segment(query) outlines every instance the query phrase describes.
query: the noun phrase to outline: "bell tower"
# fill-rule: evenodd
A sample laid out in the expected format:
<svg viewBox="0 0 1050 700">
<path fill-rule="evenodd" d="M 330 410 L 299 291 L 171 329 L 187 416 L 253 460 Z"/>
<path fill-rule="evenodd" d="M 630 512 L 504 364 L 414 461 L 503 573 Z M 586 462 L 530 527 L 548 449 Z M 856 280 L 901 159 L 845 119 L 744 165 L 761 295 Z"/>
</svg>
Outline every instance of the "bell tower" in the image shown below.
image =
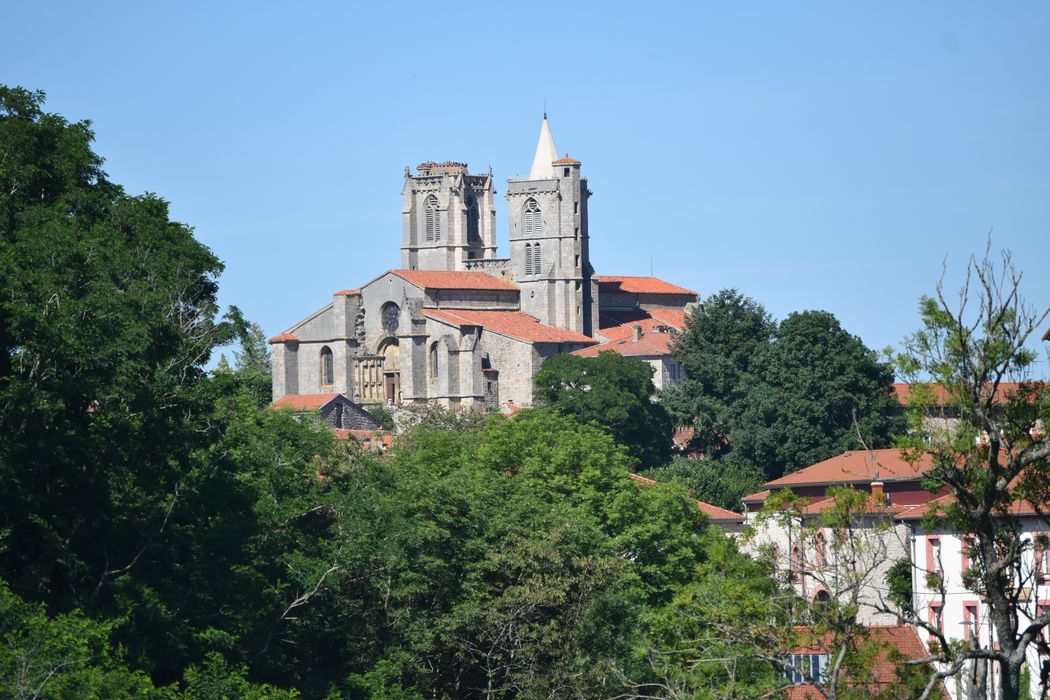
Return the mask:
<svg viewBox="0 0 1050 700">
<path fill-rule="evenodd" d="M 466 260 L 495 258 L 496 250 L 494 195 L 492 171 L 482 176 L 469 174 L 465 163 L 447 161 L 442 163 L 427 162 L 419 165 L 415 177 L 406 166 L 403 190 L 403 237 L 401 267 L 405 269 L 447 270 L 466 270 Z"/>
<path fill-rule="evenodd" d="M 508 204 L 511 271 L 515 282 L 521 290 L 521 307 L 524 312 L 536 317 L 543 323 L 593 336 L 597 320 L 597 284 L 589 260 L 589 244 L 587 224 L 587 202 L 590 195 L 586 179 L 581 177 L 581 162 L 566 155 L 559 157 L 545 112 L 529 177 L 525 180 L 509 179 L 506 197 Z"/>
</svg>

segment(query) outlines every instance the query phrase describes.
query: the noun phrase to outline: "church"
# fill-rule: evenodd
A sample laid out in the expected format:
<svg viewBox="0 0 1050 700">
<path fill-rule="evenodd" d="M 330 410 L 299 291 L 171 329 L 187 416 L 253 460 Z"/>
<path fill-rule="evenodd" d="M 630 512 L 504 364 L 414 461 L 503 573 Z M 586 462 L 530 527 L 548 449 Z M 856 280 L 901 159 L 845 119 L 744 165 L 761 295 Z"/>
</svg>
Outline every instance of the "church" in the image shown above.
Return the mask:
<svg viewBox="0 0 1050 700">
<path fill-rule="evenodd" d="M 508 179 L 505 195 L 509 212 L 509 257 L 497 257 L 494 174 L 471 174 L 464 162 L 428 162 L 404 171 L 402 225 L 401 268 L 387 271 L 358 288 L 335 291 L 330 302 L 272 339 L 273 399 L 340 394 L 354 403 L 394 405 L 413 402 L 434 402 L 447 407 L 485 410 L 532 405 L 533 378 L 546 359 L 561 352 L 594 355 L 607 350 L 641 358 L 652 366 L 658 389 L 676 384 L 681 374 L 669 351 L 675 334 L 684 329 L 686 313 L 697 300 L 696 293 L 653 277 L 597 276 L 589 262 L 588 200 L 591 195 L 579 161 L 559 154 L 545 113 L 528 179 Z"/>
</svg>

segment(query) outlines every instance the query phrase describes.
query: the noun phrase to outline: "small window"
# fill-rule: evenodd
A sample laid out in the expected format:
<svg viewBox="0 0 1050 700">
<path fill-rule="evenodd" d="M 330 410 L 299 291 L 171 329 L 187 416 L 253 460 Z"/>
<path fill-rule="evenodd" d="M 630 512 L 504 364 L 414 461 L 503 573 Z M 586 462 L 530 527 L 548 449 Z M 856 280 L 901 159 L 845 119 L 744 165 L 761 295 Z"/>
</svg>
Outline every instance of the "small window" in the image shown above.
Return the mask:
<svg viewBox="0 0 1050 700">
<path fill-rule="evenodd" d="M 978 639 L 979 626 L 978 607 L 976 604 L 968 604 L 963 607 L 964 640 L 968 641 Z"/>
<path fill-rule="evenodd" d="M 579 212 L 579 202 L 577 201 L 575 202 L 574 203 L 574 214 L 578 214 Z"/>
<path fill-rule="evenodd" d="M 466 201 L 467 208 L 466 215 L 466 225 L 468 242 L 480 242 L 479 229 L 479 212 L 476 200 L 472 197 L 468 197 Z"/>
<path fill-rule="evenodd" d="M 576 227 L 575 230 L 574 235 L 576 239 L 579 239 L 579 234 L 580 230 L 579 227 Z"/>
<path fill-rule="evenodd" d="M 429 378 L 431 382 L 436 381 L 438 372 L 438 342 L 435 341 L 431 343 L 429 350 L 428 364 L 429 368 Z"/>
<path fill-rule="evenodd" d="M 320 355 L 321 385 L 326 386 L 334 384 L 334 361 L 333 354 L 330 348 L 326 346 L 320 350 Z"/>
<path fill-rule="evenodd" d="M 533 245 L 533 270 L 534 274 L 542 274 L 541 253 L 541 248 L 539 243 Z"/>
<path fill-rule="evenodd" d="M 569 167 L 564 167 L 563 170 L 563 176 L 565 177 L 569 177 L 571 171 Z"/>
<path fill-rule="evenodd" d="M 524 274 L 529 275 L 533 274 L 533 256 L 532 245 L 526 242 L 525 247 Z"/>
<path fill-rule="evenodd" d="M 576 254 L 574 263 L 576 268 L 579 268 L 580 264 L 580 256 Z"/>
</svg>

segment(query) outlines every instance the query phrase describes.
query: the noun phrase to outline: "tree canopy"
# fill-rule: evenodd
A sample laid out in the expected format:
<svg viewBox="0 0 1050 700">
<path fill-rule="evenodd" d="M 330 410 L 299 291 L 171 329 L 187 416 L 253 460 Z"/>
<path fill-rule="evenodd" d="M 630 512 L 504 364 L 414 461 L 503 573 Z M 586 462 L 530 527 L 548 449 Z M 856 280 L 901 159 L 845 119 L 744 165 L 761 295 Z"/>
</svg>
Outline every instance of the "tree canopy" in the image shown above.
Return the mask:
<svg viewBox="0 0 1050 700">
<path fill-rule="evenodd" d="M 666 464 L 670 459 L 672 424 L 668 411 L 654 399 L 655 391 L 652 381 L 652 368 L 642 360 L 607 352 L 590 359 L 567 354 L 558 355 L 547 360 L 535 378 L 535 399 L 583 422 L 599 425 L 613 436 L 643 468 Z"/>
<path fill-rule="evenodd" d="M 739 414 L 732 431 L 733 457 L 763 469 L 769 479 L 802 468 L 852 448 L 859 448 L 858 431 L 869 448 L 888 447 L 894 435 L 903 432 L 902 408 L 892 389 L 894 371 L 858 338 L 845 331 L 833 315 L 822 310 L 791 313 L 779 326 L 774 341 L 758 347 L 752 362 L 752 372 L 745 382 L 739 404 Z"/>
</svg>

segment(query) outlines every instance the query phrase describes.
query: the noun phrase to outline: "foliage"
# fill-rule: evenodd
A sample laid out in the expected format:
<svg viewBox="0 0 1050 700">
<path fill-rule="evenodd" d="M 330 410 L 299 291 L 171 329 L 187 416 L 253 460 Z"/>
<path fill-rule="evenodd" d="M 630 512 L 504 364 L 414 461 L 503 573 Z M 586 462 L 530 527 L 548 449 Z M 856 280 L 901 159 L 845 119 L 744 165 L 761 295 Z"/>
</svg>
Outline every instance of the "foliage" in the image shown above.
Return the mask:
<svg viewBox="0 0 1050 700">
<path fill-rule="evenodd" d="M 384 430 L 393 430 L 395 427 L 395 423 L 393 415 L 386 407 L 379 405 L 374 405 L 366 408 L 367 411 L 381 423 Z"/>
<path fill-rule="evenodd" d="M 789 315 L 779 326 L 774 342 L 758 348 L 752 362 L 753 372 L 745 383 L 737 420 L 732 431 L 733 454 L 736 459 L 763 469 L 768 478 L 775 478 L 856 447 L 858 431 L 870 449 L 889 446 L 892 436 L 904 430 L 900 405 L 892 391 L 893 371 L 856 337 L 847 333 L 829 312 L 807 311 Z"/>
<path fill-rule="evenodd" d="M 675 345 L 674 356 L 685 372 L 681 387 L 667 391 L 664 398 L 678 425 L 691 425 L 696 431 L 692 447 L 711 457 L 721 455 L 731 448 L 729 437 L 738 414 L 737 405 L 743 395 L 745 380 L 751 374 L 752 362 L 758 349 L 772 340 L 776 327 L 774 321 L 759 303 L 733 289 L 723 289 L 704 300 L 698 309 L 688 316 L 686 329 Z"/>
<path fill-rule="evenodd" d="M 1050 425 L 1050 391 L 1044 383 L 1027 381 L 1035 356 L 1025 345 L 1033 333 L 1041 332 L 1050 308 L 1040 310 L 1025 301 L 1020 292 L 1021 277 L 1007 251 L 997 263 L 990 254 L 990 246 L 982 259 L 970 258 L 965 285 L 956 300 L 947 299 L 939 282 L 935 296 L 920 299 L 921 329 L 905 340 L 905 351 L 896 358 L 901 374 L 914 382 L 925 379 L 945 392 L 947 405 L 958 420 L 932 429 L 925 418 L 934 400 L 934 391 L 916 391 L 908 405 L 912 430 L 906 444 L 915 458 L 926 452 L 934 464 L 925 474 L 930 490 L 944 489 L 950 497 L 940 511 L 931 515 L 926 525 L 939 526 L 970 540 L 971 571 L 965 583 L 985 601 L 997 644 L 993 650 L 950 643 L 943 633 L 913 612 L 908 619 L 939 641 L 932 647 L 949 674 L 957 673 L 974 660 L 985 660 L 998 666 L 1002 697 L 1010 700 L 1019 697 L 1021 671 L 1028 649 L 1050 622 L 1050 612 L 1040 612 L 1024 594 L 1034 575 L 1030 558 L 1023 555 L 1032 547 L 1013 506 L 1022 499 L 1043 514 L 1050 502 L 1050 445 L 1044 425 Z M 1007 381 L 1021 381 L 1015 390 L 1003 391 Z"/>
<path fill-rule="evenodd" d="M 741 498 L 761 490 L 765 477 L 762 471 L 753 467 L 733 464 L 731 457 L 711 460 L 695 460 L 678 457 L 674 459 L 671 464 L 646 470 L 642 474 L 657 481 L 679 483 L 697 499 L 730 510 L 739 512 L 741 508 Z"/>
<path fill-rule="evenodd" d="M 272 401 L 272 383 L 270 354 L 265 334 L 261 326 L 254 322 L 250 322 L 240 330 L 239 337 L 240 351 L 234 351 L 234 370 L 248 394 L 254 398 L 258 406 L 268 406 Z"/>
<path fill-rule="evenodd" d="M 566 354 L 557 355 L 547 360 L 535 377 L 535 399 L 583 423 L 591 423 L 603 427 L 643 467 L 663 465 L 670 461 L 672 424 L 666 409 L 653 400 L 655 389 L 652 383 L 652 370 L 644 361 L 611 353 L 602 353 L 593 359 Z"/>
</svg>

